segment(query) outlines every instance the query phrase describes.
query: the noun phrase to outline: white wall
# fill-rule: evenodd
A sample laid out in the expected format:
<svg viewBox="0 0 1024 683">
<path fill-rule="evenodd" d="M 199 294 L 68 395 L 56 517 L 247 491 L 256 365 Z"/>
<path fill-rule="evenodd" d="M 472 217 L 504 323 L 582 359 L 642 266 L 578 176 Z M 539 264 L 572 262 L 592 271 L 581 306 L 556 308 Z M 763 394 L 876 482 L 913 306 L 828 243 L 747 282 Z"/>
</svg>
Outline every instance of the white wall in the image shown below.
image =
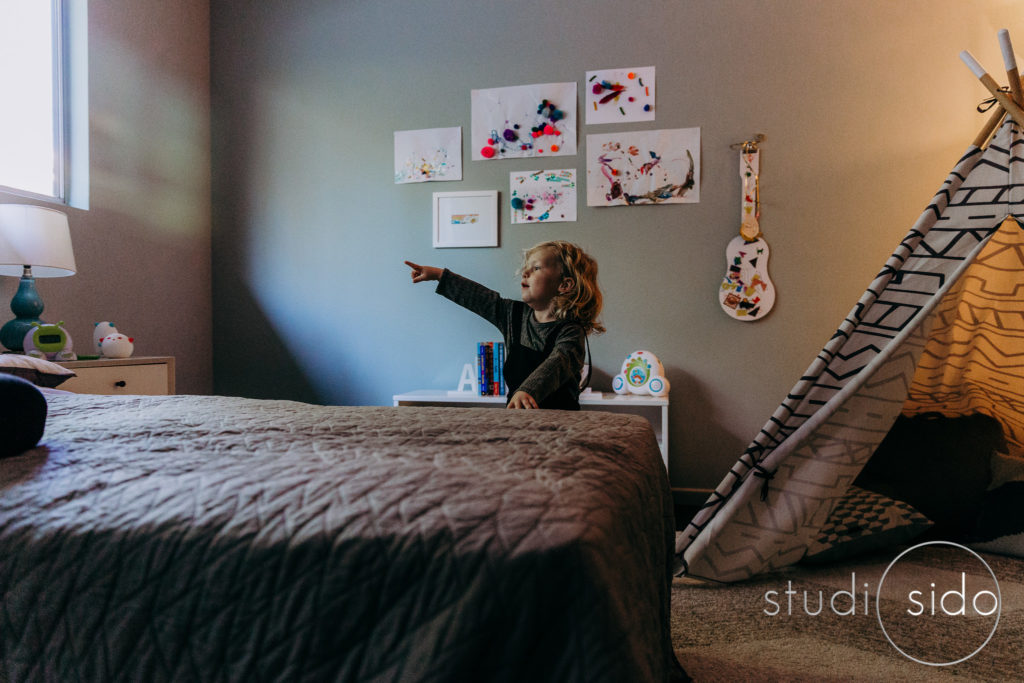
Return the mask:
<svg viewBox="0 0 1024 683">
<path fill-rule="evenodd" d="M 391 394 L 417 388 L 453 388 L 477 341 L 497 336 L 486 324 L 432 293 L 432 286 L 411 286 L 403 259 L 446 266 L 516 297 L 515 269 L 522 249 L 542 239 L 569 239 L 584 245 L 599 261 L 608 333 L 592 339 L 597 389 L 605 389 L 627 353 L 643 347 L 660 355 L 671 381 L 671 468 L 674 487 L 712 488 L 809 364 L 930 198 L 986 119 L 973 108 L 987 94 L 956 56 L 966 47 L 996 74 L 1003 70 L 995 32 L 1007 26 L 1024 50 L 1024 25 L 1016 2 L 940 0 L 750 0 L 613 2 L 609 0 L 421 0 L 258 2 L 216 0 L 211 7 L 214 177 L 213 282 L 216 392 L 351 404 L 390 404 Z M 578 81 L 591 69 L 650 65 L 657 67 L 657 119 L 654 123 L 581 127 L 578 156 L 546 161 L 545 168 L 573 167 L 585 178 L 586 133 L 700 126 L 702 133 L 702 183 L 700 204 L 622 208 L 587 208 L 581 191 L 578 222 L 511 226 L 507 204 L 509 171 L 540 167 L 538 160 L 469 161 L 470 89 L 545 82 Z M 763 322 L 739 323 L 720 311 L 717 294 L 727 242 L 738 232 L 739 196 L 736 143 L 757 133 L 768 136 L 762 147 L 762 229 L 772 249 L 770 272 L 779 294 L 775 308 Z M 496 249 L 433 250 L 430 238 L 432 192 L 492 188 L 502 190 L 501 247 Z M 395 130 L 463 126 L 463 182 L 394 185 L 391 135 Z"/>
</svg>

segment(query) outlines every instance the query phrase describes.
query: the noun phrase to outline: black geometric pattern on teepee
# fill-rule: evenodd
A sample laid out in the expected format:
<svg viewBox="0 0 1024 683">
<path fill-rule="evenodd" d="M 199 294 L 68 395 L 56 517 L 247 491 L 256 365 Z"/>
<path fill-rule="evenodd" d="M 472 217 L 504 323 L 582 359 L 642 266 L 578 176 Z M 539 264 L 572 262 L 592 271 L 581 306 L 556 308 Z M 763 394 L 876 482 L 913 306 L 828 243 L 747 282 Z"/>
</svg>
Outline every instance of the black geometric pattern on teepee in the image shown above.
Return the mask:
<svg viewBox="0 0 1024 683">
<path fill-rule="evenodd" d="M 759 572 L 792 564 L 804 555 L 808 541 L 818 533 L 834 507 L 899 415 L 929 332 L 931 314 L 953 283 L 1008 215 L 1024 220 L 1024 141 L 1016 124 L 1008 118 L 986 150 L 970 147 L 847 317 L 677 540 L 678 573 L 721 581 L 743 580 Z"/>
</svg>

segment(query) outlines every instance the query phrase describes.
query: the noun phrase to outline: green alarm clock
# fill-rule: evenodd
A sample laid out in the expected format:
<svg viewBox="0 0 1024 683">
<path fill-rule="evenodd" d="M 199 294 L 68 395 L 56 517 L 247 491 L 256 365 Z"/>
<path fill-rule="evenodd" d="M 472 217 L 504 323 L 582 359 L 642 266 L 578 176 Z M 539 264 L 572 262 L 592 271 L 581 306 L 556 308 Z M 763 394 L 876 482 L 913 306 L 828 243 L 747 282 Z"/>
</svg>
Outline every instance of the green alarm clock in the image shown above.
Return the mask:
<svg viewBox="0 0 1024 683">
<path fill-rule="evenodd" d="M 72 339 L 63 326 L 63 321 L 56 323 L 33 323 L 24 338 L 23 345 L 24 353 L 34 357 L 61 361 L 74 360 L 78 357 L 72 350 Z"/>
</svg>

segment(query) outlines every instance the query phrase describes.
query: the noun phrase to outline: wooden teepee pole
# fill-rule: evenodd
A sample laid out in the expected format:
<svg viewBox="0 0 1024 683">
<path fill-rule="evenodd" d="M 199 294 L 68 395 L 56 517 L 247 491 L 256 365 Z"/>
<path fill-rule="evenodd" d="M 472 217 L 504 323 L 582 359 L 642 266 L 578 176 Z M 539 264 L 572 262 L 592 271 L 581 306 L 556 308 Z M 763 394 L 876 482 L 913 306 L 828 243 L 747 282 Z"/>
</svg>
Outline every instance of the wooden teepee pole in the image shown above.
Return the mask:
<svg viewBox="0 0 1024 683">
<path fill-rule="evenodd" d="M 1008 114 L 1022 127 L 1024 127 L 1024 110 L 1012 98 L 1010 94 L 1001 90 L 996 82 L 967 50 L 960 52 L 960 57 Z"/>
<path fill-rule="evenodd" d="M 1000 105 L 996 104 L 990 117 L 972 143 L 976 147 L 981 148 L 985 147 L 992 135 L 999 126 L 1007 113 Z"/>
<path fill-rule="evenodd" d="M 1024 94 L 1014 52 L 1007 29 L 1001 29 L 998 34 L 1000 45 L 1009 82 L 1012 98 L 1017 105 L 1024 106 Z"/>
<path fill-rule="evenodd" d="M 1021 77 L 1018 69 L 1008 30 L 1003 29 L 998 32 L 998 37 L 1010 88 L 1010 98 L 1017 106 L 1024 106 L 1024 81 Z M 974 140 L 973 144 L 980 148 L 985 146 L 996 129 L 1005 116 L 1007 112 L 1001 103 L 997 103 L 991 116 Z M 979 64 L 966 51 L 960 54 L 967 65 L 981 78 L 984 73 Z M 1017 123 L 1021 123 L 1020 119 L 1016 117 Z M 981 70 L 981 76 L 977 71 Z"/>
<path fill-rule="evenodd" d="M 977 147 L 982 148 L 986 146 L 995 131 L 1006 116 L 1006 110 L 1001 106 L 997 102 L 993 108 L 993 112 L 974 140 L 972 144 Z M 1024 75 L 1016 80 L 1021 89 L 1024 90 Z"/>
</svg>

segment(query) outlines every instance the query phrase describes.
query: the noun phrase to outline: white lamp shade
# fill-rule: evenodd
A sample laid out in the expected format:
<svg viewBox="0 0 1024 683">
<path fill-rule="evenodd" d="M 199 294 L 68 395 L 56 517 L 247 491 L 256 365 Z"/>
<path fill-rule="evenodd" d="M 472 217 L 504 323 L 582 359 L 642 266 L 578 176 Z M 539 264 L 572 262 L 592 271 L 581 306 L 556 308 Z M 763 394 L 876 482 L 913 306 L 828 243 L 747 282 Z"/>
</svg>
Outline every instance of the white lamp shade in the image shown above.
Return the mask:
<svg viewBox="0 0 1024 683">
<path fill-rule="evenodd" d="M 76 271 L 67 216 L 62 212 L 34 205 L 18 204 L 0 204 L 0 275 L 22 276 L 24 266 L 31 266 L 33 277 L 57 277 L 73 275 Z"/>
</svg>

